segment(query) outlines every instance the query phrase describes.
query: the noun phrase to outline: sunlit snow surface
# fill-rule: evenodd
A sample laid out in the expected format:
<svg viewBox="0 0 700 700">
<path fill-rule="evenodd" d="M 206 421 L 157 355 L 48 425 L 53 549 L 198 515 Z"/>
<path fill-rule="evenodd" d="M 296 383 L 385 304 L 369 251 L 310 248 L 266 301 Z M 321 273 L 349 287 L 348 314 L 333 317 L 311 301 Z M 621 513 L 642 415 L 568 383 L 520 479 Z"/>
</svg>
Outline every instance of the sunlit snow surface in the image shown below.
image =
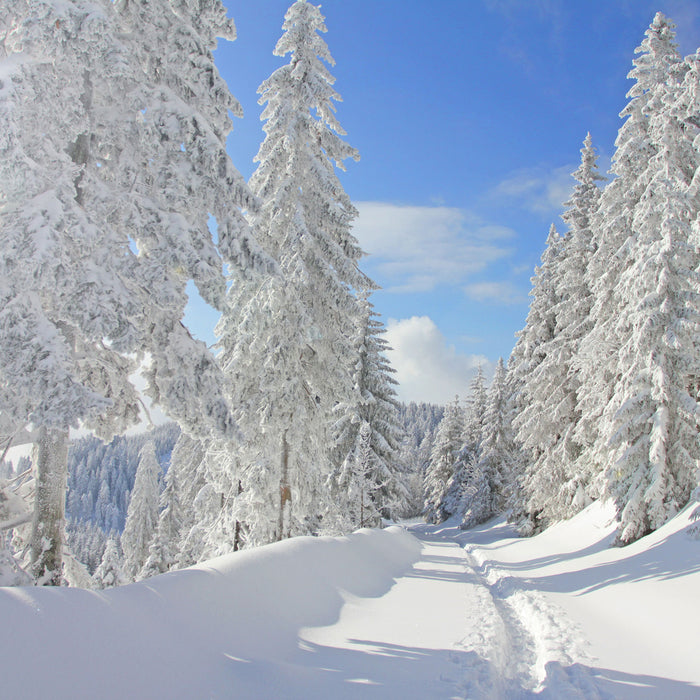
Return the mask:
<svg viewBox="0 0 700 700">
<path fill-rule="evenodd" d="M 347 538 L 300 538 L 208 562 L 204 565 L 102 593 L 67 589 L 0 589 L 0 664 L 3 698 L 109 699 L 134 698 L 358 699 L 425 698 L 700 698 L 700 613 L 696 602 L 700 583 L 700 543 L 685 534 L 688 516 L 683 514 L 651 536 L 625 549 L 611 549 L 611 511 L 595 504 L 580 515 L 531 539 L 517 539 L 501 520 L 465 533 L 450 526 L 411 525 L 411 534 L 400 528 L 359 532 Z"/>
</svg>

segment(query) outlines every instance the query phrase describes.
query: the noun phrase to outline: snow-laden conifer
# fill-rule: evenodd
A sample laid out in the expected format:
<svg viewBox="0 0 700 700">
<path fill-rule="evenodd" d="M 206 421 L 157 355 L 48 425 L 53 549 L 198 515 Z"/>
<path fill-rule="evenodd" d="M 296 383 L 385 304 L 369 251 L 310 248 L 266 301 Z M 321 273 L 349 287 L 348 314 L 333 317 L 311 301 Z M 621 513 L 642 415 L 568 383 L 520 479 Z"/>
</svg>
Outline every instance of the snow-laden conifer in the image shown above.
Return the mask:
<svg viewBox="0 0 700 700">
<path fill-rule="evenodd" d="M 30 423 L 39 430 L 35 514 L 31 549 L 33 574 L 45 583 L 59 583 L 66 474 L 66 444 L 69 427 L 83 423 L 105 438 L 121 432 L 139 417 L 137 394 L 128 379 L 144 351 L 150 353 L 149 393 L 176 418 L 201 434 L 213 429 L 230 436 L 234 429 L 214 360 L 204 345 L 194 340 L 180 322 L 187 301 L 186 284 L 192 278 L 207 301 L 220 307 L 226 290 L 220 260 L 207 225 L 211 213 L 217 217 L 220 249 L 228 261 L 239 262 L 256 256 L 237 206 L 255 207 L 251 195 L 226 156 L 225 144 L 230 125 L 228 111 L 237 107 L 217 73 L 211 53 L 217 36 L 232 38 L 233 27 L 218 0 L 197 4 L 65 0 L 2 0 L 0 13 L 7 18 L 0 92 L 0 202 L 0 280 L 0 401 L 3 417 L 18 428 Z"/>
<path fill-rule="evenodd" d="M 620 521 L 618 540 L 623 545 L 662 525 L 687 503 L 697 483 L 696 465 L 700 457 L 697 429 L 698 406 L 696 396 L 690 394 L 700 373 L 700 296 L 698 288 L 699 254 L 693 228 L 697 221 L 698 203 L 690 186 L 695 173 L 694 150 L 687 123 L 671 109 L 682 89 L 679 68 L 655 56 L 645 66 L 668 77 L 648 90 L 648 138 L 655 151 L 644 172 L 645 188 L 633 212 L 630 263 L 619 279 L 620 313 L 628 322 L 615 324 L 616 337 L 620 339 L 618 379 L 610 400 L 610 410 L 615 412 L 607 434 L 613 451 L 606 475 L 607 491 L 615 500 Z M 654 39 L 658 33 L 659 15 L 646 36 Z M 672 24 L 664 23 L 669 43 L 672 39 Z"/>
<path fill-rule="evenodd" d="M 536 524 L 543 507 L 535 481 L 539 471 L 535 466 L 543 454 L 555 444 L 555 436 L 545 433 L 538 424 L 539 412 L 531 397 L 536 389 L 532 377 L 546 357 L 546 347 L 556 334 L 557 326 L 555 310 L 561 300 L 559 295 L 560 261 L 562 254 L 563 240 L 552 223 L 547 239 L 540 266 L 536 267 L 532 280 L 531 301 L 525 327 L 516 334 L 518 338 L 510 359 L 508 369 L 511 398 L 515 414 L 513 424 L 524 461 L 524 467 L 517 476 L 512 512 L 512 516 L 524 531 L 530 531 Z M 551 474 L 551 479 L 561 482 L 564 476 L 560 474 Z"/>
<path fill-rule="evenodd" d="M 512 485 L 516 470 L 518 453 L 513 432 L 506 371 L 503 360 L 499 358 L 491 385 L 489 389 L 484 418 L 479 466 L 487 480 L 490 494 L 490 516 L 503 512 L 506 508 L 510 498 Z"/>
<path fill-rule="evenodd" d="M 171 467 L 165 475 L 165 487 L 160 495 L 159 505 L 160 509 L 156 531 L 150 543 L 148 557 L 138 574 L 138 579 L 142 580 L 168 571 L 176 566 L 178 560 L 180 539 L 184 515 L 181 506 L 177 471 Z"/>
<path fill-rule="evenodd" d="M 128 579 L 124 572 L 122 564 L 122 559 L 119 550 L 119 545 L 117 541 L 114 537 L 110 537 L 107 541 L 104 553 L 102 559 L 93 576 L 93 579 L 98 588 L 104 589 L 121 585 L 128 583 Z"/>
<path fill-rule="evenodd" d="M 442 506 L 450 481 L 454 475 L 455 467 L 464 439 L 464 413 L 458 397 L 445 408 L 444 416 L 439 425 L 424 478 L 424 514 L 427 521 L 433 523 L 440 522 L 444 516 Z"/>
<path fill-rule="evenodd" d="M 351 531 L 359 527 L 378 527 L 381 521 L 381 513 L 379 507 L 381 500 L 380 490 L 386 487 L 385 483 L 377 481 L 377 456 L 372 447 L 372 430 L 368 421 L 363 421 L 356 435 L 355 444 L 333 476 L 333 491 L 337 500 L 338 512 L 329 514 L 339 525 L 339 530 Z"/>
<path fill-rule="evenodd" d="M 598 172 L 591 137 L 588 133 L 581 151 L 581 164 L 573 175 L 577 182 L 562 218 L 569 228 L 561 241 L 550 282 L 553 291 L 551 315 L 553 326 L 549 333 L 540 337 L 538 351 L 542 360 L 528 370 L 526 378 L 527 405 L 518 417 L 519 437 L 533 456 L 528 468 L 527 490 L 528 512 L 537 513 L 539 521 L 550 522 L 573 515 L 589 501 L 591 475 L 586 458 L 581 459 L 585 435 L 576 434 L 582 416 L 578 393 L 581 387 L 581 368 L 576 363 L 581 340 L 590 330 L 589 312 L 593 301 L 585 274 L 593 252 L 592 217 L 596 214 L 601 192 L 596 183 L 602 179 Z"/>
<path fill-rule="evenodd" d="M 679 81 L 682 76 L 682 64 L 674 38 L 673 24 L 658 12 L 635 53 L 639 54 L 628 77 L 635 82 L 627 95 L 630 99 L 620 116 L 625 120 L 618 133 L 611 171 L 614 177 L 602 193 L 597 213 L 593 219 L 594 251 L 586 272 L 586 283 L 594 295 L 590 315 L 590 331 L 581 341 L 578 364 L 581 370 L 581 388 L 579 394 L 582 418 L 579 436 L 586 449 L 583 458 L 592 474 L 602 474 L 609 466 L 608 427 L 618 407 L 612 399 L 613 390 L 620 381 L 623 368 L 619 359 L 619 352 L 631 332 L 632 316 L 621 312 L 627 302 L 621 281 L 635 260 L 635 211 L 647 188 L 650 175 L 649 164 L 658 152 L 658 145 L 650 132 L 650 115 L 660 107 L 659 98 L 668 80 Z"/>
<path fill-rule="evenodd" d="M 128 509 L 125 527 L 121 537 L 121 545 L 124 556 L 124 570 L 127 575 L 134 579 L 148 558 L 150 545 L 153 540 L 158 525 L 160 492 L 159 483 L 161 468 L 156 455 L 153 441 L 148 441 L 142 450 Z"/>
<path fill-rule="evenodd" d="M 334 101 L 339 100 L 326 64 L 334 64 L 327 46 L 319 34 L 327 30 L 318 7 L 301 0 L 289 7 L 274 55 L 290 57 L 289 63 L 276 70 L 259 88 L 266 134 L 255 161 L 259 164 L 249 183 L 262 204 L 251 220 L 258 241 L 278 272 L 263 279 L 234 278 L 224 314 L 217 328 L 221 361 L 246 439 L 243 449 L 212 465 L 219 472 L 209 481 L 224 500 L 236 502 L 236 519 L 245 524 L 249 545 L 317 530 L 327 489 L 324 483 L 330 471 L 331 411 L 336 402 L 348 400 L 353 390 L 350 373 L 354 356 L 349 340 L 359 307 L 353 292 L 370 286 L 356 265 L 362 253 L 349 228 L 357 213 L 334 171 L 348 158 L 358 159 L 357 151 L 342 140 L 343 131 L 335 117 Z"/>
<path fill-rule="evenodd" d="M 384 517 L 392 518 L 405 509 L 409 498 L 398 464 L 398 452 L 403 430 L 399 422 L 394 373 L 385 355 L 389 345 L 383 337 L 385 329 L 368 298 L 362 294 L 359 301 L 361 313 L 357 320 L 354 347 L 356 360 L 353 375 L 354 389 L 351 402 L 339 403 L 334 410 L 337 417 L 334 429 L 336 436 L 334 458 L 339 467 L 330 480 L 340 502 L 347 491 L 343 485 L 349 476 L 340 474 L 353 466 L 360 466 L 364 475 L 373 485 L 370 490 L 373 508 Z M 369 447 L 372 458 L 359 462 L 356 457 L 362 428 L 369 431 Z M 347 519 L 348 510 L 336 503 L 334 509 L 341 520 Z M 358 524 L 351 519 L 342 529 L 354 529 Z"/>
<path fill-rule="evenodd" d="M 441 506 L 441 520 L 456 514 L 462 515 L 468 507 L 468 503 L 474 492 L 470 485 L 474 478 L 480 478 L 476 469 L 480 461 L 482 441 L 487 400 L 486 381 L 480 364 L 470 384 L 470 391 L 466 404 L 464 430 L 462 438 L 462 446 L 455 464 L 453 474 L 448 484 Z M 484 491 L 480 490 L 480 496 Z"/>
</svg>

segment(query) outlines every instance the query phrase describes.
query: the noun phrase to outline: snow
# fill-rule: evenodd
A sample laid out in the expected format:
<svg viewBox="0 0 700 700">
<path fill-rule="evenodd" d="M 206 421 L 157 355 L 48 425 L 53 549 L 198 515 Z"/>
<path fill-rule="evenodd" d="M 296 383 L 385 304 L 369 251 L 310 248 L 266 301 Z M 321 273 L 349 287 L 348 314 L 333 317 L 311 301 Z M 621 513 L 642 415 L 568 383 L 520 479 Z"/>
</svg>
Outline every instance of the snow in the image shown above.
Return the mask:
<svg viewBox="0 0 700 700">
<path fill-rule="evenodd" d="M 614 535 L 613 507 L 594 504 L 575 517 L 529 539 L 519 539 L 502 519 L 462 532 L 457 522 L 368 530 L 337 538 L 300 537 L 216 559 L 198 566 L 102 592 L 72 589 L 0 588 L 0 671 L 3 697 L 22 698 L 264 698 L 326 699 L 459 698 L 584 698 L 679 699 L 700 697 L 700 666 L 697 662 L 700 616 L 696 602 L 700 576 L 699 542 L 686 533 L 693 505 L 655 533 L 624 548 L 610 548 Z"/>
<path fill-rule="evenodd" d="M 507 535 L 507 527 L 501 522 L 467 532 L 463 537 L 470 541 L 465 550 L 490 589 L 508 601 L 533 626 L 541 651 L 539 664 L 571 658 L 594 677 L 598 689 L 615 698 L 700 698 L 700 665 L 696 659 L 700 634 L 700 612 L 695 601 L 700 580 L 700 544 L 687 534 L 693 504 L 657 531 L 624 548 L 612 548 L 616 527 L 613 504 L 594 503 L 573 519 L 559 523 L 532 539 L 493 539 L 499 530 Z"/>
</svg>

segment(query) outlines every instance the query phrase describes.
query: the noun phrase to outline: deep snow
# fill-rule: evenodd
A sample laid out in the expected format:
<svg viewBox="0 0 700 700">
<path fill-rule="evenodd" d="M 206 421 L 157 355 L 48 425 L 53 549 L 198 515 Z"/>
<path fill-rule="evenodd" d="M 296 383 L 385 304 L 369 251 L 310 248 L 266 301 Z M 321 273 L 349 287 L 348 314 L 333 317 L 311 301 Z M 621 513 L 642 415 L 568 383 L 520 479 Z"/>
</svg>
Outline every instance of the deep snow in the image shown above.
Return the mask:
<svg viewBox="0 0 700 700">
<path fill-rule="evenodd" d="M 700 542 L 686 535 L 687 511 L 647 538 L 624 549 L 609 549 L 613 528 L 610 509 L 594 504 L 580 515 L 531 539 L 517 539 L 502 520 L 465 532 L 451 526 L 414 525 L 409 529 L 364 530 L 344 538 L 300 538 L 213 560 L 204 565 L 103 592 L 70 589 L 0 588 L 0 697 L 16 699 L 227 698 L 265 699 L 392 698 L 700 698 L 700 613 L 696 602 L 700 583 Z"/>
</svg>

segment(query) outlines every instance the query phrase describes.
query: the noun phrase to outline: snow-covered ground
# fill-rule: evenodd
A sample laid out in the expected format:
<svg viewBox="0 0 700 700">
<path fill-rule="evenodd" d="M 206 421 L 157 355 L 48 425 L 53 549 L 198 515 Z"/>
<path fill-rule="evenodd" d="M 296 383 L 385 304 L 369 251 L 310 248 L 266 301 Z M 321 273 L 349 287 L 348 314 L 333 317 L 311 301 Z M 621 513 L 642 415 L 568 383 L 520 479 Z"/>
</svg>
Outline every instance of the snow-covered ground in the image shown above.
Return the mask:
<svg viewBox="0 0 700 700">
<path fill-rule="evenodd" d="M 270 699 L 515 698 L 700 698 L 700 611 L 696 601 L 700 583 L 700 543 L 685 534 L 688 516 L 684 513 L 656 533 L 625 549 L 611 549 L 610 510 L 595 504 L 578 516 L 532 539 L 516 539 L 501 520 L 464 533 L 449 524 L 359 532 L 345 538 L 300 538 L 214 560 L 203 565 L 101 593 L 71 589 L 0 588 L 0 697 L 11 699 L 194 699 L 222 698 Z"/>
</svg>

